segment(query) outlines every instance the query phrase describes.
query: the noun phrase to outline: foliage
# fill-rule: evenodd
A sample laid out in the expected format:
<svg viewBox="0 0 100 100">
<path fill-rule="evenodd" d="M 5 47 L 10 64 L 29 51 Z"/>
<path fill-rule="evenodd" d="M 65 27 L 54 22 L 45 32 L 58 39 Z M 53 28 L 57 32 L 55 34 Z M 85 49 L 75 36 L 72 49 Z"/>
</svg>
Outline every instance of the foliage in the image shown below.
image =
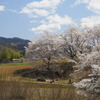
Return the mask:
<svg viewBox="0 0 100 100">
<path fill-rule="evenodd" d="M 27 43 L 31 41 L 27 40 L 15 37 L 14 38 L 10 38 L 0 37 L 0 49 L 1 47 L 0 52 L 1 50 L 1 49 L 6 47 L 7 48 L 12 49 L 16 51 L 18 51 L 23 55 L 25 55 L 25 48 L 23 48 L 29 44 Z"/>
<path fill-rule="evenodd" d="M 30 60 L 43 60 L 45 64 L 46 64 L 49 69 L 51 61 L 52 60 L 57 59 L 58 55 L 58 49 L 59 45 L 56 43 L 58 43 L 57 39 L 58 41 L 58 35 L 56 34 L 51 34 L 47 32 L 45 34 L 41 36 L 41 38 L 35 40 L 29 43 L 28 49 L 27 47 L 26 50 L 26 57 Z"/>
<path fill-rule="evenodd" d="M 20 53 L 16 51 L 11 49 L 5 48 L 4 50 L 0 52 L 0 62 L 9 62 L 13 60 L 14 59 L 18 59 L 22 56 L 21 55 Z"/>
<path fill-rule="evenodd" d="M 77 58 L 77 54 L 80 53 L 82 53 L 86 50 L 84 50 L 86 47 L 87 46 L 86 41 L 87 37 L 85 36 L 84 32 L 81 32 L 79 28 L 74 26 L 73 26 L 68 29 L 64 31 L 64 35 L 60 35 L 62 36 L 62 41 L 63 41 L 61 45 L 61 47 L 63 50 L 64 55 L 71 58 L 72 59 Z"/>
</svg>

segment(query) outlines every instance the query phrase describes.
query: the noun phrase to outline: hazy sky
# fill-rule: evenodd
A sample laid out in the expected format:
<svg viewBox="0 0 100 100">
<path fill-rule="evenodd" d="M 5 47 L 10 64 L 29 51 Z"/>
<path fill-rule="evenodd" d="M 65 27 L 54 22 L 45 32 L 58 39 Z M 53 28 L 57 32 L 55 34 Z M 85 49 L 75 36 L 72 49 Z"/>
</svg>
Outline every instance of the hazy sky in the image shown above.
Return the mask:
<svg viewBox="0 0 100 100">
<path fill-rule="evenodd" d="M 100 24 L 100 0 L 0 0 L 0 36 L 9 37 L 18 37 L 31 40 L 37 37 L 44 31 L 48 31 L 48 30 L 52 32 L 60 32 L 65 29 L 70 25 L 75 24 L 81 27 L 85 27 L 86 26 L 91 27 L 95 25 Z"/>
</svg>

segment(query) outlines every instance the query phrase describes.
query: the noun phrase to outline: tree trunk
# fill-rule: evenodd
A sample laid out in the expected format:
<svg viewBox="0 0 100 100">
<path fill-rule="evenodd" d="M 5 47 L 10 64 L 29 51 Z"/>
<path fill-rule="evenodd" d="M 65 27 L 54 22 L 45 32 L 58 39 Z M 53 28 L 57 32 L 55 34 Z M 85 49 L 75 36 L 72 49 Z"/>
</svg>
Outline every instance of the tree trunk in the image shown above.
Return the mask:
<svg viewBox="0 0 100 100">
<path fill-rule="evenodd" d="M 51 56 L 49 54 L 48 61 L 47 67 L 49 70 L 50 66 Z"/>
</svg>

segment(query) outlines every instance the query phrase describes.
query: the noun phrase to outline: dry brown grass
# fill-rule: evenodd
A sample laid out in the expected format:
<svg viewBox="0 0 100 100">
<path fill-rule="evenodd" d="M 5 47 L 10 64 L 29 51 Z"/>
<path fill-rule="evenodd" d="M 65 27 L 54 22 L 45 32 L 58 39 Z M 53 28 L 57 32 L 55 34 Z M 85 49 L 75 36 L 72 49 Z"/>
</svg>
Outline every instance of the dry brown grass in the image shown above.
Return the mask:
<svg viewBox="0 0 100 100">
<path fill-rule="evenodd" d="M 6 65 L 0 65 L 0 80 L 21 80 L 23 78 L 19 76 L 14 76 L 13 73 L 17 70 L 25 69 L 29 68 L 33 68 L 32 67 L 31 65 L 8 65 L 4 64 Z"/>
<path fill-rule="evenodd" d="M 88 98 L 88 99 L 81 95 L 76 94 L 75 90 L 73 89 L 68 89 L 59 87 L 61 86 L 54 88 L 47 88 L 33 87 L 33 84 L 29 82 L 27 83 L 28 82 L 14 81 L 6 81 L 2 80 L 4 81 L 0 81 L 0 100 L 95 100 L 93 99 L 98 100 L 100 100 L 100 98 L 90 95 Z"/>
<path fill-rule="evenodd" d="M 3 74 L 11 74 L 15 72 L 17 70 L 29 68 L 33 68 L 32 67 L 31 65 L 16 65 L 18 66 L 9 65 L 11 66 L 7 65 L 0 65 L 0 73 Z"/>
<path fill-rule="evenodd" d="M 66 89 L 59 87 L 61 86 L 54 88 L 42 88 L 38 87 L 40 88 L 33 87 L 33 85 L 34 84 L 25 82 L 17 81 L 0 81 L 0 100 L 81 100 L 85 97 L 77 95 L 75 91 L 73 90 L 75 89 Z"/>
</svg>

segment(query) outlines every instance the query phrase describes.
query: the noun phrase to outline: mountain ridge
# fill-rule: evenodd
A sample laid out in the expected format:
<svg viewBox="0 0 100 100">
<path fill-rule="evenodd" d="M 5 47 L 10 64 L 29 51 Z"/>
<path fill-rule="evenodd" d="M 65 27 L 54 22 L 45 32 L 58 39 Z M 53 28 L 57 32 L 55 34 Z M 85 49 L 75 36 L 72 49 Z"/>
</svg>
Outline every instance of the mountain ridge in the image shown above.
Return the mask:
<svg viewBox="0 0 100 100">
<path fill-rule="evenodd" d="M 4 48 L 8 47 L 7 48 L 15 49 L 13 50 L 18 51 L 22 54 L 25 55 L 25 48 L 23 48 L 28 46 L 28 42 L 30 42 L 30 40 L 24 39 L 17 37 L 10 38 L 2 37 L 0 35 L 0 47 Z"/>
</svg>

